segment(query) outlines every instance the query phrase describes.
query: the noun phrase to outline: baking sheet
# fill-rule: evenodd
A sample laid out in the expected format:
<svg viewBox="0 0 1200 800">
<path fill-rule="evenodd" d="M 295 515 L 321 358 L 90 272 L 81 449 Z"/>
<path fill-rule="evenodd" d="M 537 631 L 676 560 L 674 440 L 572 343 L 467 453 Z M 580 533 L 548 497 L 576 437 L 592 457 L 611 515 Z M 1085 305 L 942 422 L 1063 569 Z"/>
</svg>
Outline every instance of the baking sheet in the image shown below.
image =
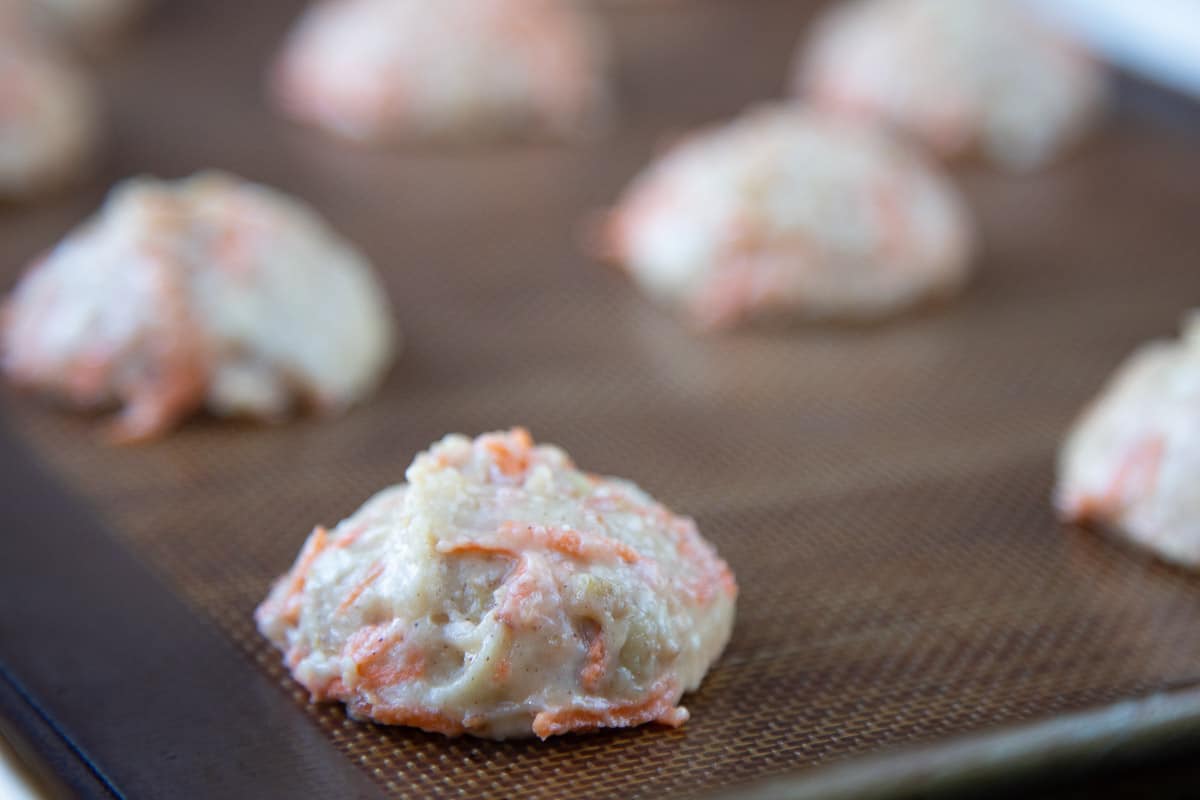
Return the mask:
<svg viewBox="0 0 1200 800">
<path fill-rule="evenodd" d="M 624 118 L 611 138 L 573 146 L 523 145 L 500 149 L 415 150 L 393 156 L 347 149 L 274 119 L 260 97 L 263 69 L 299 3 L 212 2 L 164 5 L 127 52 L 100 66 L 115 125 L 109 157 L 88 188 L 41 207 L 0 211 L 0 276 L 11 283 L 23 264 L 95 208 L 110 181 L 139 171 L 174 177 L 208 166 L 225 168 L 303 196 L 364 249 L 383 273 L 405 334 L 405 350 L 377 400 L 332 423 L 305 421 L 274 427 L 197 420 L 163 442 L 119 450 L 101 443 L 96 424 L 6 392 L 4 416 L 66 484 L 86 497 L 129 554 L 150 567 L 203 621 L 214 624 L 337 751 L 384 790 L 444 795 L 647 797 L 717 790 L 864 756 L 1200 685 L 1200 583 L 1093 534 L 1058 527 L 1048 505 L 1057 439 L 1121 358 L 1147 337 L 1170 334 L 1199 295 L 1200 152 L 1195 135 L 1121 113 L 1064 164 L 1040 176 L 1008 177 L 965 168 L 959 176 L 979 219 L 985 245 L 976 281 L 959 301 L 886 325 L 864 328 L 779 328 L 699 338 L 641 298 L 618 274 L 590 262 L 578 246 L 581 220 L 606 204 L 669 136 L 776 94 L 812 4 L 773 0 L 698 0 L 614 9 Z M 742 588 L 734 640 L 699 692 L 684 699 L 693 719 L 680 731 L 647 728 L 534 743 L 490 743 L 350 722 L 337 706 L 310 707 L 253 626 L 249 614 L 315 523 L 335 523 L 381 486 L 401 480 L 411 455 L 448 431 L 475 433 L 516 424 L 566 448 L 585 469 L 630 477 L 668 505 L 693 516 L 734 568 Z"/>
</svg>

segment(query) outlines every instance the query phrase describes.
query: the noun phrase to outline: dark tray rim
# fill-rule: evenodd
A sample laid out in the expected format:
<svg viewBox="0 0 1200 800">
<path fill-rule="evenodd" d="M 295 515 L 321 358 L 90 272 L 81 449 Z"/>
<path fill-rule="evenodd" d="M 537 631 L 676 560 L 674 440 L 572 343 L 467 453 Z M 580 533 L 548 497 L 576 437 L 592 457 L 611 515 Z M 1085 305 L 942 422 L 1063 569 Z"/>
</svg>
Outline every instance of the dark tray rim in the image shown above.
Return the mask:
<svg viewBox="0 0 1200 800">
<path fill-rule="evenodd" d="M 345 758 L 277 684 L 245 658 L 215 626 L 193 611 L 105 529 L 95 514 L 41 464 L 0 412 L 0 479 L 5 491 L 0 510 L 0 622 L 0 714 L 7 718 L 6 733 L 20 754 L 32 754 L 74 794 L 83 797 L 383 797 L 382 789 L 349 759 Z"/>
<path fill-rule="evenodd" d="M 761 782 L 714 795 L 712 800 L 887 800 L 891 798 L 971 796 L 983 787 L 996 788 L 1020 783 L 1028 788 L 1050 782 L 1058 784 L 1071 777 L 1088 778 L 1095 771 L 1120 769 L 1200 747 L 1200 687 L 1189 687 L 997 730 L 957 737 L 922 747 L 905 747 Z"/>
</svg>

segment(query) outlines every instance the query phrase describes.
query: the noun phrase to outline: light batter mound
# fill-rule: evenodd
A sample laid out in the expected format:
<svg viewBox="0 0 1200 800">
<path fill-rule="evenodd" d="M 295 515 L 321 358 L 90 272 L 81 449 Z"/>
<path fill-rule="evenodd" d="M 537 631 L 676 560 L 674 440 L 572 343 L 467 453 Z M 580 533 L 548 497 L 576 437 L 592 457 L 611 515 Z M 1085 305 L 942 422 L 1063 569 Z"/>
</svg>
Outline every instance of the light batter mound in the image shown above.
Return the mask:
<svg viewBox="0 0 1200 800">
<path fill-rule="evenodd" d="M 678 703 L 683 692 L 695 690 L 731 635 L 736 589 L 733 575 L 689 519 L 676 516 L 631 483 L 580 472 L 560 448 L 534 445 L 526 431 L 519 429 L 474 439 L 451 434 L 417 457 L 406 473 L 407 483 L 384 490 L 330 532 L 318 527 L 255 615 L 261 632 L 284 652 L 287 665 L 316 701 L 344 701 L 351 716 L 451 735 L 468 734 L 498 739 L 660 723 L 678 727 L 689 715 Z"/>
<path fill-rule="evenodd" d="M 172 183 L 142 177 L 116 187 L 98 215 L 64 240 L 29 270 L 8 299 L 3 330 L 3 369 L 13 381 L 59 397 L 81 408 L 124 407 L 115 427 L 118 438 L 137 440 L 163 433 L 189 413 L 205 408 L 214 414 L 278 418 L 302 404 L 323 412 L 336 412 L 367 395 L 379 381 L 393 352 L 395 335 L 384 292 L 365 260 L 306 206 L 278 192 L 222 174 L 208 173 Z"/>
<path fill-rule="evenodd" d="M 85 170 L 95 151 L 99 137 L 99 105 L 92 86 L 83 71 L 63 55 L 31 33 L 26 26 L 24 19 L 0 0 L 0 201 L 26 199 L 66 184 Z"/>
<path fill-rule="evenodd" d="M 1193 568 L 1200 568 L 1200 492 L 1196 491 L 1200 462 L 1200 315 L 1192 317 L 1180 342 L 1154 342 L 1140 349 L 1124 364 L 1098 398 L 1075 425 L 1060 455 L 1056 504 L 1065 521 L 1097 524 L 1119 533 L 1166 560 Z"/>
<path fill-rule="evenodd" d="M 1006 167 L 1029 170 L 1050 160 L 1088 129 L 1103 106 L 1105 83 L 1101 67 L 1071 44 L 1041 25 L 1017 0 L 854 0 L 836 5 L 816 26 L 814 34 L 797 56 L 795 88 L 806 100 L 853 116 L 895 125 L 948 157 L 975 153 Z"/>
<path fill-rule="evenodd" d="M 276 68 L 272 83 L 280 106 L 291 117 L 354 141 L 384 144 L 413 139 L 487 139 L 529 134 L 568 138 L 593 128 L 606 114 L 609 101 L 606 44 L 589 9 L 577 0 L 326 0 L 312 7 L 293 30 Z"/>
<path fill-rule="evenodd" d="M 728 124 L 704 130 L 680 143 L 634 182 L 608 221 L 602 246 L 605 255 L 623 265 L 642 288 L 659 301 L 681 308 L 699 327 L 718 328 L 759 316 L 865 320 L 884 317 L 959 288 L 967 279 L 972 237 L 965 206 L 950 183 L 915 153 L 877 131 L 803 109 L 781 106 L 755 110 Z"/>
</svg>

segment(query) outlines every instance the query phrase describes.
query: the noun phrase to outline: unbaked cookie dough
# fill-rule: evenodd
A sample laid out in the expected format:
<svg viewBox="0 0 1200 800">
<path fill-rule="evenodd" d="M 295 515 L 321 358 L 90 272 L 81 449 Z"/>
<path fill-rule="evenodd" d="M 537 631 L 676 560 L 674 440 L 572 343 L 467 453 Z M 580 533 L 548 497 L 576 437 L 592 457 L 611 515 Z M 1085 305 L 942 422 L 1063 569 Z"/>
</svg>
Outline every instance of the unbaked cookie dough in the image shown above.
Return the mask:
<svg viewBox="0 0 1200 800">
<path fill-rule="evenodd" d="M 660 302 L 678 307 L 701 328 L 721 328 L 758 316 L 861 320 L 885 317 L 960 288 L 968 276 L 972 234 L 966 207 L 950 183 L 912 150 L 867 127 L 799 108 L 779 106 L 758 109 L 728 124 L 705 129 L 681 142 L 635 181 L 607 221 L 600 246 L 605 256 L 624 266 L 641 287 Z"/>
<path fill-rule="evenodd" d="M 974 153 L 1002 166 L 1020 170 L 1033 168 L 1048 162 L 1089 128 L 1103 106 L 1105 83 L 1101 67 L 1074 46 L 1046 28 L 1014 0 L 854 0 L 836 5 L 818 24 L 796 59 L 795 90 L 810 102 L 854 116 L 895 125 L 948 157 Z"/>
<path fill-rule="evenodd" d="M 1166 560 L 1192 568 L 1200 568 L 1200 494 L 1197 490 L 1200 458 L 1200 316 L 1191 317 L 1180 341 L 1154 341 L 1133 354 L 1081 417 L 1067 439 L 1060 456 L 1056 506 L 1064 519 L 1071 522 L 1096 524 L 1115 532 Z"/>
<path fill-rule="evenodd" d="M 591 12 L 581 3 L 564 0 L 323 0 L 307 11 L 291 33 L 271 80 L 279 107 L 292 118 L 353 141 L 384 144 L 405 140 L 449 139 L 470 140 L 522 135 L 572 137 L 601 124 L 609 104 L 606 43 Z"/>
<path fill-rule="evenodd" d="M 334 413 L 367 396 L 380 380 L 394 349 L 396 336 L 384 291 L 364 258 L 305 205 L 274 190 L 219 173 L 204 173 L 175 183 L 140 177 L 117 186 L 99 213 L 32 266 L 7 301 L 3 332 L 3 369 L 14 382 L 57 396 L 81 408 L 123 407 L 114 430 L 119 439 L 138 440 L 161 434 L 201 407 L 214 414 L 280 418 L 299 404 Z"/>
<path fill-rule="evenodd" d="M 353 717 L 452 735 L 469 734 L 496 739 L 551 735 L 655 722 L 678 727 L 689 718 L 680 695 L 696 689 L 730 637 L 737 589 L 731 572 L 689 518 L 676 516 L 630 482 L 580 472 L 560 448 L 535 445 L 523 428 L 471 438 L 451 434 L 417 457 L 406 472 L 407 483 L 383 490 L 331 532 L 318 526 L 255 615 L 261 632 L 283 651 L 288 668 L 316 701 L 341 700 Z"/>
<path fill-rule="evenodd" d="M 99 136 L 99 104 L 91 84 L 81 69 L 27 29 L 22 21 L 6 16 L 7 10 L 0 6 L 0 201 L 16 201 L 42 194 L 68 183 L 85 170 L 96 149 Z"/>
</svg>

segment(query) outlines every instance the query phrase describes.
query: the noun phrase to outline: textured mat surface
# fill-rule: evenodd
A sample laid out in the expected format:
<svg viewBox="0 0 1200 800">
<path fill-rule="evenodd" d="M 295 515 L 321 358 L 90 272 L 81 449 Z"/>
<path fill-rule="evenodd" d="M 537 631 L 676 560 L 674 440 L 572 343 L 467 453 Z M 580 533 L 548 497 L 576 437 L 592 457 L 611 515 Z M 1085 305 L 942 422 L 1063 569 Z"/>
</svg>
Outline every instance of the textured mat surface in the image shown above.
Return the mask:
<svg viewBox="0 0 1200 800">
<path fill-rule="evenodd" d="M 472 433 L 519 424 L 566 448 L 584 469 L 629 477 L 676 510 L 692 515 L 733 566 L 742 588 L 734 641 L 699 693 L 684 699 L 693 719 L 682 730 L 645 729 L 536 743 L 488 743 L 354 723 L 335 706 L 309 708 L 313 723 L 386 788 L 438 796 L 647 797 L 718 788 L 906 744 L 930 741 L 1200 683 L 1200 581 L 1087 532 L 1060 529 L 1048 509 L 1056 440 L 1122 357 L 1147 337 L 1170 334 L 1199 295 L 1200 139 L 1122 115 L 1071 159 L 1047 174 L 1026 178 L 961 174 L 986 239 L 978 278 L 960 301 L 883 327 L 772 330 L 697 338 L 579 251 L 579 223 L 613 197 L 665 136 L 779 92 L 791 47 L 809 14 L 805 4 L 772 0 L 678 3 L 611 13 L 620 41 L 625 124 L 608 140 L 583 145 L 380 155 L 345 149 L 274 120 L 260 99 L 261 72 L 297 3 L 247 4 L 227 0 L 166 7 L 129 53 L 103 66 L 117 129 L 109 165 L 88 190 L 37 209 L 5 209 L 0 216 L 0 272 L 7 285 L 26 262 L 95 206 L 108 182 L 133 172 L 181 175 L 206 165 L 227 168 L 302 195 L 363 247 L 386 277 L 406 338 L 405 351 L 378 399 L 339 421 L 266 427 L 196 420 L 162 443 L 116 450 L 97 440 L 97 425 L 7 393 L 6 408 L 45 459 L 93 502 L 127 545 L 279 682 L 281 702 L 307 703 L 251 624 L 250 613 L 316 523 L 334 523 L 383 485 L 399 481 L 413 454 L 449 430 Z"/>
</svg>

